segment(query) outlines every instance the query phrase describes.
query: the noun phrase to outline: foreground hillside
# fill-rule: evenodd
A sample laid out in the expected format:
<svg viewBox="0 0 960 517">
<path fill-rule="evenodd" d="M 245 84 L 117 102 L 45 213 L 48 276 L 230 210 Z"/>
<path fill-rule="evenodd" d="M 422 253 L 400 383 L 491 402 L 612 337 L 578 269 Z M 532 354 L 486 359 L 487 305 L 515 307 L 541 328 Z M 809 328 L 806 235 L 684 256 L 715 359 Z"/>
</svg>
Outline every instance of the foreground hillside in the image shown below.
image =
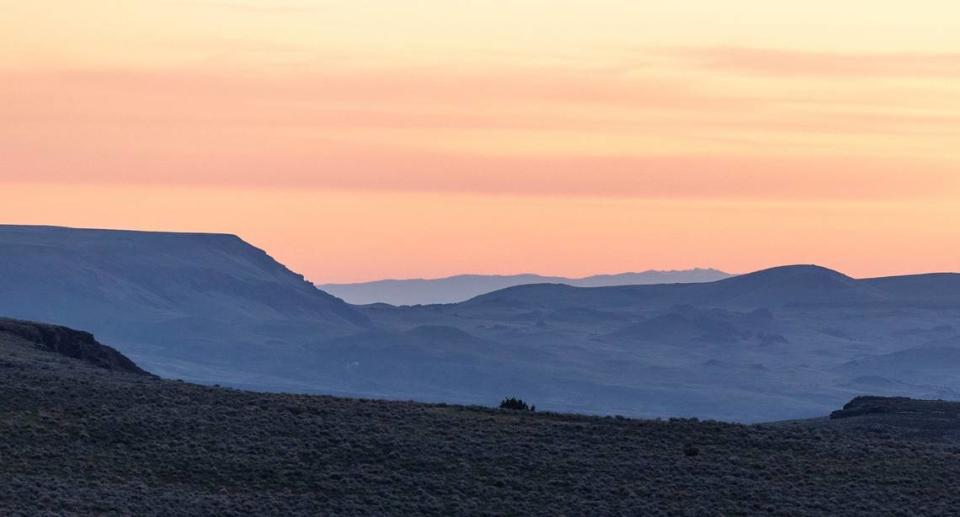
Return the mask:
<svg viewBox="0 0 960 517">
<path fill-rule="evenodd" d="M 736 515 L 765 513 L 783 515 L 947 515 L 960 505 L 954 482 L 960 474 L 960 447 L 950 443 L 904 440 L 895 431 L 851 432 L 829 426 L 761 427 L 694 421 L 642 421 L 550 414 L 505 412 L 488 409 L 243 392 L 162 380 L 131 369 L 110 368 L 83 354 L 68 358 L 39 340 L 20 322 L 17 331 L 0 331 L 0 514 L 216 515 L 527 514 L 550 515 Z"/>
</svg>

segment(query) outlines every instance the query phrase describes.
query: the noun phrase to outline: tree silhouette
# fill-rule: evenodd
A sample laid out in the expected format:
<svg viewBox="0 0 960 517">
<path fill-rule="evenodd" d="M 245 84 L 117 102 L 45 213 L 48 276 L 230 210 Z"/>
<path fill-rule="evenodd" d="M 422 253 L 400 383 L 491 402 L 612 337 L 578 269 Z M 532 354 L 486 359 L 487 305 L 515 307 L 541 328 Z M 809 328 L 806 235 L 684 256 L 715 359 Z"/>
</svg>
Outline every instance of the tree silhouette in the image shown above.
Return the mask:
<svg viewBox="0 0 960 517">
<path fill-rule="evenodd" d="M 500 404 L 500 409 L 518 410 L 525 411 L 534 411 L 526 402 L 521 399 L 510 397 L 512 398 L 505 398 Z"/>
</svg>

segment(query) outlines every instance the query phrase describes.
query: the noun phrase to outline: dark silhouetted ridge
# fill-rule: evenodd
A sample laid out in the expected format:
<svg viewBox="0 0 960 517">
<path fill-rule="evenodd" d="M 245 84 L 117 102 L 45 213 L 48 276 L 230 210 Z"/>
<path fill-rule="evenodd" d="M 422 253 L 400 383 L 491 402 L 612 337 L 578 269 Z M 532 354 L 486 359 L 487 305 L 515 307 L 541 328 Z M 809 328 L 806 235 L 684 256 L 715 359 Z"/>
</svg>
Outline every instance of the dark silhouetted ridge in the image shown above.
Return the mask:
<svg viewBox="0 0 960 517">
<path fill-rule="evenodd" d="M 148 375 L 148 373 L 141 369 L 132 361 L 111 347 L 98 343 L 92 334 L 59 326 L 9 319 L 0 318 L 0 335 L 12 336 L 35 345 L 39 349 L 82 361 L 97 367 L 109 370 Z"/>
</svg>

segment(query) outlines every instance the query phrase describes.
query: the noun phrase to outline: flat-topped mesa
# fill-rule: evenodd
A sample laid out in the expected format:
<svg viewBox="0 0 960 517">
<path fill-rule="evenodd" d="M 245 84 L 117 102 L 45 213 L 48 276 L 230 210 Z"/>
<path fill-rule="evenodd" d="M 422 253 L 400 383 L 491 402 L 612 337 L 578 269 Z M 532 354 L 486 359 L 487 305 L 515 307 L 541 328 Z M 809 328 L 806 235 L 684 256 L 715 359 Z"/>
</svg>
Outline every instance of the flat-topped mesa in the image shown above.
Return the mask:
<svg viewBox="0 0 960 517">
<path fill-rule="evenodd" d="M 110 347 L 97 342 L 92 334 L 60 326 L 9 319 L 0 318 L 0 335 L 12 336 L 29 343 L 42 350 L 72 358 L 103 369 L 144 375 L 150 375 L 121 353 Z"/>
</svg>

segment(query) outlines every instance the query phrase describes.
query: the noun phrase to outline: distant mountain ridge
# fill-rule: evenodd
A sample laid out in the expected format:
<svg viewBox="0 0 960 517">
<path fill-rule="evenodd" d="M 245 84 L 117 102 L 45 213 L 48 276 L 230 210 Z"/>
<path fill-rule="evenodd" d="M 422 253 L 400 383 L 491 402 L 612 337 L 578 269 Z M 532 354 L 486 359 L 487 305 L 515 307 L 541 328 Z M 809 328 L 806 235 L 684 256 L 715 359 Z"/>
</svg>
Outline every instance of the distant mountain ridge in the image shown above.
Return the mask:
<svg viewBox="0 0 960 517">
<path fill-rule="evenodd" d="M 695 268 L 688 270 L 653 270 L 615 274 L 602 274 L 579 278 L 573 278 L 532 274 L 502 275 L 489 275 L 469 274 L 433 279 L 391 279 L 357 283 L 340 283 L 318 284 L 318 287 L 353 304 L 361 305 L 377 303 L 385 303 L 398 306 L 449 303 L 459 303 L 484 294 L 506 288 L 520 285 L 552 283 L 581 287 L 601 287 L 612 286 L 710 282 L 730 277 L 728 273 L 714 269 Z"/>
</svg>

